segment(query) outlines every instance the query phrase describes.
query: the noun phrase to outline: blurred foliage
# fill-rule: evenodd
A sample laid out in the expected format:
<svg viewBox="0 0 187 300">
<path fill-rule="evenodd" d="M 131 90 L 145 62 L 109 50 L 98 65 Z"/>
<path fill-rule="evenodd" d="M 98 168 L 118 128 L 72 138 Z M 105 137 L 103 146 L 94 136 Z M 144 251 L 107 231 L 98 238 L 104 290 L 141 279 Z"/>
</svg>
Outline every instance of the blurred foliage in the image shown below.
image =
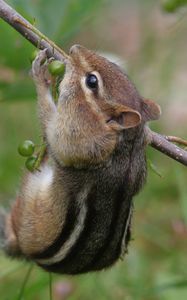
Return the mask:
<svg viewBox="0 0 187 300">
<path fill-rule="evenodd" d="M 78 32 L 84 24 L 92 19 L 98 8 L 102 5 L 103 1 L 99 0 L 90 1 L 84 0 L 55 0 L 51 1 L 41 0 L 30 1 L 18 0 L 13 0 L 9 3 L 32 23 L 36 25 L 39 30 L 60 45 L 63 43 L 63 47 L 66 47 L 70 39 Z M 5 82 L 2 77 L 0 84 L 0 91 L 1 89 L 0 99 L 6 100 L 8 99 L 13 101 L 18 100 L 29 100 L 34 98 L 33 87 L 31 81 L 25 74 L 30 67 L 28 59 L 34 47 L 18 33 L 2 20 L 0 20 L 0 40 L 4 42 L 0 44 L 0 65 L 6 66 L 6 71 L 11 73 L 12 82 Z"/>
<path fill-rule="evenodd" d="M 154 126 L 163 131 L 163 127 L 178 131 L 173 125 L 176 109 L 170 118 L 166 115 L 168 110 L 172 105 L 171 99 L 186 97 L 186 76 L 184 92 L 178 82 L 182 81 L 184 77 L 178 75 L 179 70 L 186 66 L 186 36 L 187 24 L 175 8 L 176 14 L 165 14 L 162 18 L 172 18 L 173 22 L 167 20 L 170 31 L 164 30 L 163 20 L 157 19 L 158 11 L 163 11 L 162 1 L 146 0 L 118 1 L 56 0 L 34 0 L 30 1 L 20 0 L 8 1 L 22 14 L 32 22 L 45 34 L 60 45 L 66 50 L 72 43 L 83 41 L 88 45 L 93 45 L 111 51 L 115 51 L 123 57 L 127 57 L 128 72 L 142 93 L 152 96 L 161 101 L 166 98 L 163 115 L 160 121 Z M 168 300 L 187 299 L 187 263 L 186 259 L 187 239 L 187 202 L 186 169 L 153 150 L 148 148 L 147 153 L 154 173 L 150 168 L 146 185 L 144 189 L 135 199 L 135 212 L 133 228 L 133 240 L 130 245 L 129 252 L 124 261 L 120 261 L 112 268 L 106 271 L 73 277 L 61 276 L 53 276 L 53 288 L 54 300 L 68 299 L 73 300 Z M 15 196 L 21 177 L 24 160 L 17 154 L 17 147 L 20 141 L 28 138 L 39 143 L 39 127 L 36 110 L 34 85 L 29 75 L 30 66 L 29 57 L 34 48 L 7 24 L 0 20 L 0 118 L 1 122 L 0 131 L 0 200 L 3 206 L 9 206 Z M 18 300 L 29 268 L 29 264 L 10 260 L 0 255 L 0 296 L 2 300 Z M 35 266 L 25 287 L 22 299 L 32 300 L 49 299 L 49 275 Z M 182 128 L 180 117 L 179 128 L 181 134 L 187 134 L 186 128 Z M 181 1 L 168 1 L 177 4 L 181 6 Z M 161 173 L 162 177 L 156 176 L 155 171 Z M 120 52 L 124 46 L 124 53 Z M 132 39 L 135 35 L 134 45 Z M 119 23 L 122 19 L 125 23 Z M 66 294 L 69 287 L 69 295 Z"/>
<path fill-rule="evenodd" d="M 162 5 L 164 10 L 171 13 L 176 12 L 176 10 L 186 5 L 187 5 L 187 0 L 165 0 Z"/>
</svg>

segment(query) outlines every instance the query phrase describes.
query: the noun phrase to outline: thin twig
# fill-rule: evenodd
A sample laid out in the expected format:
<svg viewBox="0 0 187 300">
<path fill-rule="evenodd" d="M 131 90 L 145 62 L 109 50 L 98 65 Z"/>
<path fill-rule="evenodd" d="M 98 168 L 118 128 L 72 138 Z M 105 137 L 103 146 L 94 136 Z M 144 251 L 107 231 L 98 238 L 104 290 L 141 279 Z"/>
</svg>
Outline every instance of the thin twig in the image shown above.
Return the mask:
<svg viewBox="0 0 187 300">
<path fill-rule="evenodd" d="M 26 274 L 22 285 L 18 296 L 17 300 L 19 300 L 23 299 L 23 295 L 25 290 L 26 285 L 30 277 L 33 267 L 33 265 L 30 265 Z"/>
<path fill-rule="evenodd" d="M 186 166 L 187 166 L 187 151 L 168 141 L 166 137 L 157 133 L 153 131 L 149 128 L 147 126 L 146 131 L 146 135 L 148 142 L 149 145 L 154 148 L 170 157 L 175 160 Z"/>
<path fill-rule="evenodd" d="M 52 273 L 49 273 L 49 300 L 53 300 L 52 287 Z"/>
<path fill-rule="evenodd" d="M 47 148 L 46 143 L 45 143 L 41 145 L 40 150 L 38 154 L 37 160 L 36 161 L 34 165 L 34 170 L 40 170 L 40 166 L 41 164 L 47 156 Z"/>
<path fill-rule="evenodd" d="M 2 0 L 0 0 L 0 17 L 9 24 L 13 27 L 20 33 L 30 42 L 38 48 L 41 49 L 47 48 L 47 54 L 48 58 L 53 57 L 56 59 L 61 60 L 65 62 L 69 57 L 66 53 L 46 37 L 33 26 L 12 8 L 8 5 Z M 154 148 L 175 160 L 186 166 L 187 166 L 187 151 L 181 148 L 170 142 L 171 139 L 169 137 L 161 135 L 146 128 L 146 134 L 149 145 Z M 175 142 L 181 144 L 181 139 L 175 137 Z"/>
<path fill-rule="evenodd" d="M 187 146 L 187 140 L 185 140 L 179 137 L 173 136 L 166 136 L 166 139 L 171 142 L 174 143 L 176 143 L 180 145 Z"/>
</svg>

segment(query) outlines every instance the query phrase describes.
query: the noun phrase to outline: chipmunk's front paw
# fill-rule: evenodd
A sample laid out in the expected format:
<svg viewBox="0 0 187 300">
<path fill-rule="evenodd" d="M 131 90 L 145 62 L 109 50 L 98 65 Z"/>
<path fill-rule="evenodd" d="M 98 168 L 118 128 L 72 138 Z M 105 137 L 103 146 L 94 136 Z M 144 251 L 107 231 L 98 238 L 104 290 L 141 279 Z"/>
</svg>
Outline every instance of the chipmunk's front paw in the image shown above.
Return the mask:
<svg viewBox="0 0 187 300">
<path fill-rule="evenodd" d="M 46 53 L 47 49 L 45 49 L 40 51 L 35 59 L 32 64 L 32 76 L 36 84 L 44 84 L 47 86 L 49 86 L 50 82 L 50 78 L 49 78 L 47 57 Z"/>
</svg>

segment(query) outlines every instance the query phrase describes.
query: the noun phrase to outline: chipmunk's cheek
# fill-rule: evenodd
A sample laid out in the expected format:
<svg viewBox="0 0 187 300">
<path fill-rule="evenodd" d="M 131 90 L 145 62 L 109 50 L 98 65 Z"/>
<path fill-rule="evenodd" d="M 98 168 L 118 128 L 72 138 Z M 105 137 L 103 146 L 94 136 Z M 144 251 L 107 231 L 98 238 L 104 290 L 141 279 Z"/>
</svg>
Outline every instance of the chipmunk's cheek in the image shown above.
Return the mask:
<svg viewBox="0 0 187 300">
<path fill-rule="evenodd" d="M 77 131 L 73 131 L 70 135 L 71 130 L 66 131 L 66 130 L 59 132 L 58 128 L 54 129 L 48 131 L 48 139 L 50 143 L 52 156 L 63 166 L 69 167 L 82 168 L 86 168 L 90 166 L 96 166 L 101 165 L 107 161 L 112 155 L 116 146 L 117 140 L 116 134 L 112 131 L 107 128 L 101 132 L 95 135 L 88 134 Z"/>
<path fill-rule="evenodd" d="M 60 160 L 64 166 L 69 166 L 77 168 L 86 168 L 90 166 L 96 167 L 99 165 L 101 165 L 107 161 L 111 156 L 115 148 L 116 144 L 116 138 L 112 136 L 106 136 L 101 138 L 101 137 L 90 140 L 84 141 L 84 143 L 83 144 L 79 143 L 78 146 L 76 143 L 72 143 L 70 147 L 63 147 L 63 151 L 62 151 L 60 156 Z"/>
</svg>

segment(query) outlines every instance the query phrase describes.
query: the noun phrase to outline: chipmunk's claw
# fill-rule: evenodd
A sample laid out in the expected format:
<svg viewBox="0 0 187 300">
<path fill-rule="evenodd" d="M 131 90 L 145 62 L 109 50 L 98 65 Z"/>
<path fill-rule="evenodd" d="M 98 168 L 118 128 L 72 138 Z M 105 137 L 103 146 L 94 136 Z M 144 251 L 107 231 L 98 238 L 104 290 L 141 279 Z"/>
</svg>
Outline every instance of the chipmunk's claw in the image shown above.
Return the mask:
<svg viewBox="0 0 187 300">
<path fill-rule="evenodd" d="M 37 83 L 37 82 L 41 84 L 42 83 L 46 85 L 49 85 L 49 81 L 48 66 L 47 53 L 46 55 L 47 49 L 44 49 L 39 52 L 32 64 L 32 76 L 35 82 Z"/>
</svg>

